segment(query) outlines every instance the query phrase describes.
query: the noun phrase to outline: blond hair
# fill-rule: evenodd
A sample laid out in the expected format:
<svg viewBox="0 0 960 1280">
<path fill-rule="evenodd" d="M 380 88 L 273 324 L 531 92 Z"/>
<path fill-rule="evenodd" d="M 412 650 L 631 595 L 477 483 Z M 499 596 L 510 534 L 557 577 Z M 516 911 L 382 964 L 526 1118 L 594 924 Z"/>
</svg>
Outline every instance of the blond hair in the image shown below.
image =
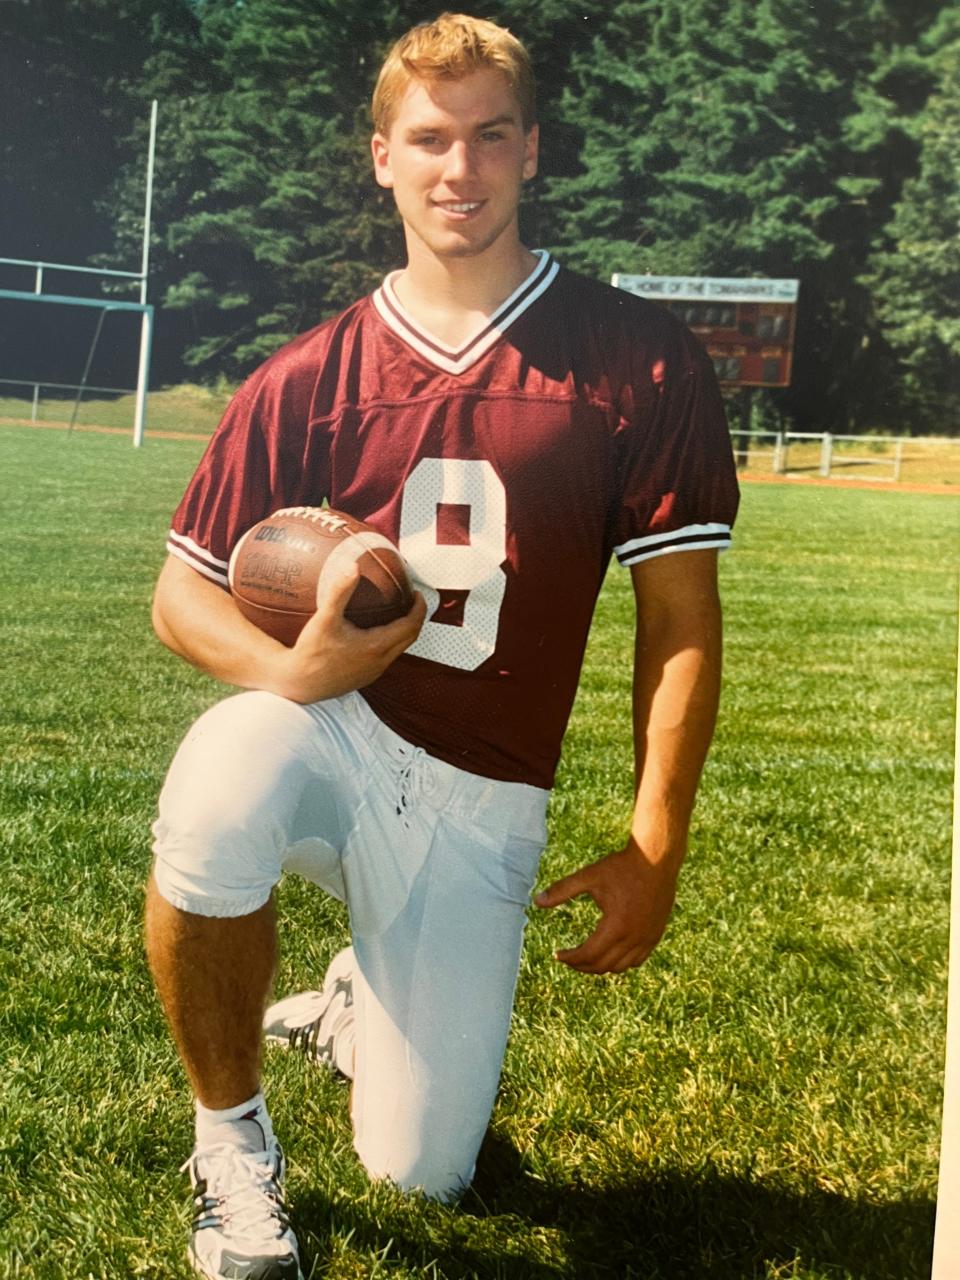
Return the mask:
<svg viewBox="0 0 960 1280">
<path fill-rule="evenodd" d="M 401 100 L 412 79 L 435 80 L 461 78 L 479 69 L 495 68 L 504 74 L 519 103 L 523 128 L 527 132 L 536 121 L 535 83 L 529 56 L 523 44 L 506 29 L 484 19 L 445 12 L 432 22 L 416 25 L 397 41 L 389 52 L 381 69 L 372 97 L 372 116 L 375 130 L 385 136 L 389 133 Z"/>
</svg>

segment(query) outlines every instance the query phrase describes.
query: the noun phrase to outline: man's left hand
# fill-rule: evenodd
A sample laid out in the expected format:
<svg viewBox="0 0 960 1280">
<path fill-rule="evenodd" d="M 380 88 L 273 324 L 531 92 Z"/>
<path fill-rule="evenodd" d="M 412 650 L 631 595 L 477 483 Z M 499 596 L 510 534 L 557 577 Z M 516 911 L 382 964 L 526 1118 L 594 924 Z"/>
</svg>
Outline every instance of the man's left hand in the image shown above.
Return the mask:
<svg viewBox="0 0 960 1280">
<path fill-rule="evenodd" d="M 626 847 L 580 869 L 556 882 L 534 898 L 535 906 L 551 908 L 584 894 L 590 894 L 602 914 L 594 931 L 581 945 L 555 953 L 556 959 L 583 973 L 619 973 L 643 964 L 662 937 L 674 902 L 680 857 L 653 862 L 632 839 Z"/>
</svg>

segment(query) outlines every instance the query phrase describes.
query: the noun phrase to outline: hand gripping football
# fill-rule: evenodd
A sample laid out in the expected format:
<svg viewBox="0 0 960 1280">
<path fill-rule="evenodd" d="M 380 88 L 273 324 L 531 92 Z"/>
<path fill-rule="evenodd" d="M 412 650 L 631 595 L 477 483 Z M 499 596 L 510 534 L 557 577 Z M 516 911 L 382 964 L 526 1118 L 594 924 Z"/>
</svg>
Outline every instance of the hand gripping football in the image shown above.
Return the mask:
<svg viewBox="0 0 960 1280">
<path fill-rule="evenodd" d="M 318 586 L 325 571 L 348 562 L 357 562 L 361 576 L 344 612 L 345 618 L 358 627 L 367 628 L 387 623 L 405 615 L 412 606 L 413 596 L 403 559 L 394 544 L 371 527 L 339 511 L 325 508 L 297 507 L 278 510 L 245 532 L 232 551 L 228 571 L 229 586 L 241 613 L 266 633 L 292 647 L 310 616 L 316 611 Z"/>
</svg>

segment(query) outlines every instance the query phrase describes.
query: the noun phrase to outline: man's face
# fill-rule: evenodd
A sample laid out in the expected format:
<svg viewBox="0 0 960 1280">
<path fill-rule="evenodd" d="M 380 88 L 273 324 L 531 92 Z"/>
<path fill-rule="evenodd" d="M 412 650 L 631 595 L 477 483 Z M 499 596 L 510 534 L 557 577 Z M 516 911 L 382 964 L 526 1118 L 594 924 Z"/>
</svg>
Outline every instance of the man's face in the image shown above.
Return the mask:
<svg viewBox="0 0 960 1280">
<path fill-rule="evenodd" d="M 416 240 L 438 257 L 469 257 L 481 254 L 506 235 L 517 239 L 517 210 L 522 182 L 536 173 L 538 131 L 536 125 L 525 134 L 518 101 L 501 71 L 483 68 L 457 80 L 411 80 L 387 135 L 375 134 L 371 144 L 378 183 L 392 190 L 407 233 L 409 253 L 417 252 Z"/>
</svg>

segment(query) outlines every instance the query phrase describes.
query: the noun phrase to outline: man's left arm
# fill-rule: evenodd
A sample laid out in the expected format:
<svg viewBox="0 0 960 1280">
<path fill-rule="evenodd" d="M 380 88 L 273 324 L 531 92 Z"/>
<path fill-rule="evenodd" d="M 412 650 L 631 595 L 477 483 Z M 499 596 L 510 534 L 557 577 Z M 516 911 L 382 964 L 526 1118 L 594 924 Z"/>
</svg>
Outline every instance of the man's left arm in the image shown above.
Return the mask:
<svg viewBox="0 0 960 1280">
<path fill-rule="evenodd" d="M 580 946 L 558 952 L 555 958 L 584 973 L 620 972 L 643 964 L 663 935 L 674 903 L 678 873 L 686 852 L 689 825 L 700 775 L 713 732 L 719 697 L 721 665 L 721 613 L 717 582 L 717 551 L 706 549 L 679 552 L 648 559 L 631 567 L 637 610 L 637 628 L 633 684 L 633 712 L 635 755 L 635 801 L 630 836 L 625 847 L 561 879 L 535 898 L 536 906 L 552 907 L 585 893 L 592 897 L 602 913 L 594 931 Z"/>
</svg>

